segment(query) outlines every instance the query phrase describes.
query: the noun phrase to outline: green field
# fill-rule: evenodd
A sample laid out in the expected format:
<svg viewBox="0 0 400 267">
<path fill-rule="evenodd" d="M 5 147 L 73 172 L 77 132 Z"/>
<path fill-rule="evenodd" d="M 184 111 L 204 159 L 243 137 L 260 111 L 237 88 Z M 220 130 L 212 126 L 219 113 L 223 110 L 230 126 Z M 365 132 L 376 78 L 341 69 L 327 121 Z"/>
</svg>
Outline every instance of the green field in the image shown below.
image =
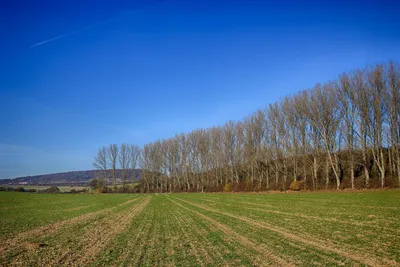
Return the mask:
<svg viewBox="0 0 400 267">
<path fill-rule="evenodd" d="M 400 190 L 324 193 L 234 194 L 163 194 L 141 195 L 101 194 L 97 195 L 81 194 L 77 195 L 0 192 L 0 266 L 20 265 L 41 266 L 45 265 L 138 266 L 263 266 L 267 265 L 282 266 L 400 266 Z"/>
</svg>

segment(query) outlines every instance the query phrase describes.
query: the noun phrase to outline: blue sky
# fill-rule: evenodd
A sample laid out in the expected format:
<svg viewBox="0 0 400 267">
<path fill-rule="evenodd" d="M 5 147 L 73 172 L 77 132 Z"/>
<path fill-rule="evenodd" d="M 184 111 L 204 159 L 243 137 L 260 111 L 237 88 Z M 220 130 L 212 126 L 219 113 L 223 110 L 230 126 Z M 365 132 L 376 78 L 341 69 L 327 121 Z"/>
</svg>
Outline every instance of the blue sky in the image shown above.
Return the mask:
<svg viewBox="0 0 400 267">
<path fill-rule="evenodd" d="M 158 139 L 171 137 L 178 133 L 222 124 L 229 120 L 238 120 L 258 109 L 287 95 L 334 78 L 342 72 L 392 60 L 400 62 L 400 6 L 396 1 L 174 1 L 18 1 L 3 1 L 0 5 L 1 62 L 0 89 L 0 178 L 75 170 L 92 169 L 93 156 L 101 145 L 126 142 L 141 145 Z"/>
</svg>

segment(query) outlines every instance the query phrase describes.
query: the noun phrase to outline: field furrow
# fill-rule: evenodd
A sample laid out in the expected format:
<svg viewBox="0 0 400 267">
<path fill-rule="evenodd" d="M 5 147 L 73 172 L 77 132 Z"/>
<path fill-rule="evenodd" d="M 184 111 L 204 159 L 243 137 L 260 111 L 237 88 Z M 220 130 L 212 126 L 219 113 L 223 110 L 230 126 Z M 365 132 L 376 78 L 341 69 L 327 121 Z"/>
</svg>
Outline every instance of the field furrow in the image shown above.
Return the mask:
<svg viewBox="0 0 400 267">
<path fill-rule="evenodd" d="M 113 208 L 109 208 L 93 213 L 88 213 L 87 216 L 79 216 L 78 218 L 61 222 L 53 228 L 52 225 L 43 228 L 37 229 L 29 236 L 28 235 L 18 242 L 8 247 L 1 256 L 1 262 L 7 262 L 7 265 L 17 265 L 21 262 L 28 263 L 31 265 L 43 264 L 54 265 L 64 258 L 68 259 L 71 255 L 78 254 L 82 254 L 83 251 L 91 247 L 89 241 L 96 237 L 92 233 L 98 230 L 102 224 L 112 228 L 122 219 L 124 215 L 131 213 L 132 207 L 128 206 L 124 207 L 114 206 Z M 142 196 L 134 200 L 143 200 Z M 103 240 L 102 236 L 99 237 Z"/>
<path fill-rule="evenodd" d="M 400 266 L 400 211 L 400 191 L 396 190 L 350 193 L 238 194 L 136 194 L 61 195 L 0 193 L 0 266 L 202 266 Z M 54 211 L 58 199 L 60 207 Z M 25 217 L 21 214 L 27 208 Z"/>
<path fill-rule="evenodd" d="M 254 227 L 263 228 L 280 234 L 284 238 L 290 239 L 316 248 L 321 250 L 326 251 L 337 254 L 349 259 L 371 266 L 384 265 L 391 266 L 397 264 L 392 261 L 385 258 L 371 257 L 365 253 L 361 253 L 357 251 L 352 251 L 348 248 L 344 250 L 325 240 L 323 240 L 311 235 L 306 236 L 295 234 L 280 227 L 275 226 L 265 222 L 261 222 L 250 219 L 249 218 L 211 208 L 205 205 L 201 205 L 181 199 L 179 200 L 196 207 L 212 212 L 217 213 L 233 218 L 237 219 L 250 225 Z"/>
<path fill-rule="evenodd" d="M 336 265 L 342 264 L 348 262 L 343 258 L 338 258 L 333 255 L 328 254 L 315 249 L 314 247 L 308 247 L 301 243 L 286 239 L 282 239 L 280 235 L 274 232 L 264 230 L 266 229 L 252 227 L 240 220 L 217 213 L 209 212 L 205 210 L 188 204 L 184 202 L 180 202 L 180 204 L 185 206 L 210 218 L 230 228 L 235 232 L 246 238 L 258 246 L 264 247 L 270 254 L 277 255 L 289 263 L 292 263 L 296 265 L 303 265 L 312 263 L 312 265 L 317 265 L 321 263 L 324 265 L 329 262 Z M 258 256 L 263 255 L 258 252 Z"/>
<path fill-rule="evenodd" d="M 268 258 L 274 262 L 276 266 L 294 266 L 294 265 L 287 262 L 285 260 L 274 255 L 267 249 L 262 246 L 256 244 L 252 242 L 244 236 L 238 234 L 230 228 L 209 217 L 205 216 L 205 215 L 198 212 L 190 209 L 180 204 L 173 200 L 171 200 L 172 202 L 182 208 L 192 212 L 211 223 L 217 228 L 223 232 L 226 236 L 230 236 L 245 246 L 250 248 L 258 252 Z"/>
<path fill-rule="evenodd" d="M 69 225 L 73 225 L 82 222 L 88 221 L 96 218 L 100 216 L 106 215 L 112 213 L 117 207 L 110 207 L 112 208 L 107 208 L 99 210 L 94 212 L 90 212 L 73 218 L 61 221 L 48 225 L 40 227 L 23 232 L 17 234 L 12 238 L 7 239 L 2 241 L 2 243 L 0 246 L 0 255 L 6 253 L 14 247 L 19 245 L 27 239 L 38 238 L 55 234 L 63 228 Z M 135 198 L 124 203 L 130 203 L 137 200 L 139 198 Z"/>
<path fill-rule="evenodd" d="M 83 194 L 78 195 L 36 194 L 25 194 L 5 192 L 1 192 L 0 203 L 0 207 L 8 207 L 8 209 L 0 210 L 1 219 L 0 222 L 0 244 L 4 243 L 4 240 L 9 240 L 14 238 L 25 231 L 30 236 L 30 230 L 34 231 L 41 228 L 63 221 L 67 221 L 85 214 L 113 208 L 118 205 L 131 200 L 139 196 L 125 194 L 123 195 L 87 195 Z M 2 196 L 6 201 L 1 201 Z"/>
<path fill-rule="evenodd" d="M 54 263 L 68 266 L 75 265 L 84 265 L 95 260 L 95 257 L 102 251 L 106 250 L 108 245 L 118 233 L 122 232 L 130 224 L 131 220 L 145 208 L 150 201 L 150 197 L 146 197 L 146 199 L 141 203 L 134 206 L 126 211 L 120 213 L 108 218 L 92 228 L 83 235 L 80 241 L 77 245 L 77 247 L 82 249 L 67 252 L 55 262 L 50 262 L 50 265 L 55 265 Z"/>
<path fill-rule="evenodd" d="M 236 200 L 233 196 L 229 201 L 206 199 L 202 198 L 201 200 L 191 199 L 191 201 L 222 211 L 228 210 L 234 214 L 248 217 L 258 221 L 262 221 L 282 228 L 303 236 L 312 236 L 318 239 L 324 240 L 328 239 L 331 246 L 339 247 L 348 251 L 356 252 L 354 254 L 365 254 L 379 258 L 383 258 L 390 263 L 399 260 L 398 248 L 400 244 L 398 229 L 395 225 L 390 228 L 384 226 L 380 220 L 373 225 L 367 224 L 361 220 L 355 224 L 351 222 L 346 218 L 339 219 L 338 217 L 330 219 L 321 214 L 320 210 L 314 206 L 309 207 L 308 211 L 314 209 L 314 213 L 319 216 L 305 215 L 298 210 L 284 212 L 279 210 L 289 210 L 287 206 L 272 210 L 268 202 L 263 210 L 263 204 L 251 202 L 245 202 Z M 390 220 L 394 223 L 399 220 Z M 383 250 L 382 243 L 386 244 Z M 300 224 L 298 218 L 302 219 Z M 376 235 L 377 231 L 381 234 Z M 382 216 L 379 212 L 377 215 Z M 375 218 L 374 215 L 369 217 Z M 390 242 L 385 241 L 390 239 Z"/>
<path fill-rule="evenodd" d="M 235 206 L 240 205 L 246 209 L 265 212 L 266 213 L 272 213 L 279 214 L 296 217 L 299 217 L 311 220 L 317 220 L 324 221 L 336 224 L 341 224 L 350 225 L 358 227 L 366 227 L 371 228 L 371 231 L 381 230 L 383 229 L 387 231 L 392 231 L 397 234 L 400 234 L 400 229 L 394 228 L 384 227 L 379 225 L 373 224 L 370 222 L 363 221 L 363 222 L 358 221 L 354 221 L 344 220 L 332 217 L 324 217 L 308 215 L 297 212 L 289 213 L 291 212 L 285 212 L 277 210 L 268 209 L 265 207 L 270 207 L 270 205 L 266 205 L 250 202 L 246 202 L 238 201 L 235 203 L 227 203 L 224 205 L 231 206 Z M 211 200 L 203 199 L 202 200 L 217 204 L 219 202 Z M 261 207 L 263 208 L 256 208 L 251 206 Z"/>
<path fill-rule="evenodd" d="M 196 213 L 173 200 L 170 199 L 179 212 L 179 221 L 183 222 L 182 227 L 189 240 L 194 240 L 194 245 L 199 248 L 203 258 L 205 257 L 204 263 L 207 263 L 208 266 L 216 266 L 225 265 L 230 266 L 234 265 L 251 266 L 259 266 L 270 265 L 274 263 L 256 250 L 252 250 L 239 239 L 234 238 L 229 231 L 223 231 L 227 228 L 222 229 L 217 227 L 213 221 Z"/>
</svg>

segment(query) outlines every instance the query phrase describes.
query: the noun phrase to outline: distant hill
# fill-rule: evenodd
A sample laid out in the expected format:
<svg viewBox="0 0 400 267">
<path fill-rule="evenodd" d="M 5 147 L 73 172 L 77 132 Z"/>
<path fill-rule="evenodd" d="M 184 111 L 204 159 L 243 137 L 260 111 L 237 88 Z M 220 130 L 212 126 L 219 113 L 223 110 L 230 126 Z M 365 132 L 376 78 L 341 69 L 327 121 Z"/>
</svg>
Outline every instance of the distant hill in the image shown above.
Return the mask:
<svg viewBox="0 0 400 267">
<path fill-rule="evenodd" d="M 20 177 L 9 179 L 0 179 L 0 185 L 9 184 L 31 184 L 38 185 L 36 184 L 47 185 L 85 185 L 92 179 L 101 176 L 101 171 L 97 170 L 86 170 L 84 171 L 76 171 L 56 173 L 39 175 L 31 176 Z M 135 173 L 135 180 L 140 179 L 140 170 L 136 168 Z M 121 177 L 121 171 L 119 168 L 116 172 L 116 177 Z M 109 170 L 107 175 L 110 179 L 112 176 L 111 170 Z M 128 177 L 130 177 L 132 171 L 128 170 Z M 116 180 L 120 182 L 120 178 Z"/>
</svg>

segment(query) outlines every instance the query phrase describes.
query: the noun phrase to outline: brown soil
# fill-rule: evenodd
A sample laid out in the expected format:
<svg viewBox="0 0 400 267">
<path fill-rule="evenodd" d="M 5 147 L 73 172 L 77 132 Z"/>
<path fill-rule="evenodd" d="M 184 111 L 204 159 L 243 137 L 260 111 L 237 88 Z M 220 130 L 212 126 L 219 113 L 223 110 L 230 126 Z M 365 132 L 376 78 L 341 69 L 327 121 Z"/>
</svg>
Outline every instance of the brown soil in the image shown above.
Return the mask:
<svg viewBox="0 0 400 267">
<path fill-rule="evenodd" d="M 151 197 L 146 197 L 145 201 L 126 211 L 122 212 L 110 217 L 103 221 L 97 227 L 93 227 L 85 233 L 82 237 L 78 246 L 83 248 L 82 250 L 76 251 L 66 251 L 62 257 L 56 260 L 56 262 L 51 262 L 50 265 L 57 262 L 59 264 L 68 266 L 75 265 L 86 265 L 94 260 L 97 255 L 106 248 L 109 243 L 114 239 L 117 234 L 123 232 L 131 222 L 134 217 L 136 216 L 147 206 L 151 199 Z"/>
</svg>

